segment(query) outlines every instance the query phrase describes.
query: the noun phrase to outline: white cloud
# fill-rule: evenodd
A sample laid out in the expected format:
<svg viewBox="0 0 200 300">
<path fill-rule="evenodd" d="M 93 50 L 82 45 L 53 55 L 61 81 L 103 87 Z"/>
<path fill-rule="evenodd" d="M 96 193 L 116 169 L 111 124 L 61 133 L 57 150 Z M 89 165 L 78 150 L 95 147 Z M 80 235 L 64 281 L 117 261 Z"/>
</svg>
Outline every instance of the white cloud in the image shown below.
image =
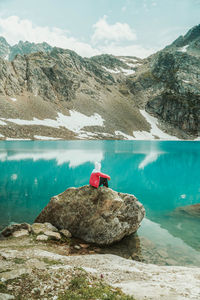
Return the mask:
<svg viewBox="0 0 200 300">
<path fill-rule="evenodd" d="M 17 16 L 11 16 L 7 18 L 0 17 L 0 35 L 5 37 L 8 42 L 12 45 L 16 44 L 19 40 L 40 43 L 45 41 L 50 44 L 50 45 L 73 50 L 83 57 L 89 57 L 100 54 L 105 53 L 116 55 L 124 55 L 137 56 L 143 58 L 155 52 L 158 49 L 147 49 L 132 42 L 136 40 L 136 33 L 128 24 L 116 22 L 114 25 L 107 24 L 106 15 L 93 25 L 94 33 L 91 39 L 91 43 L 82 42 L 71 36 L 69 32 L 55 27 L 51 28 L 47 26 L 44 27 L 36 26 L 28 19 L 21 19 Z M 129 45 L 126 45 L 128 41 Z"/>
<path fill-rule="evenodd" d="M 101 53 L 105 53 L 112 54 L 118 56 L 134 56 L 142 58 L 144 58 L 156 52 L 157 50 L 158 49 L 150 48 L 145 48 L 140 45 L 134 44 L 126 46 L 118 45 L 114 43 L 111 43 L 111 44 L 103 46 L 99 46 L 98 48 Z"/>
<path fill-rule="evenodd" d="M 100 18 L 98 22 L 93 25 L 93 27 L 95 30 L 91 40 L 95 43 L 96 43 L 100 41 L 113 41 L 117 42 L 124 41 L 131 41 L 136 40 L 136 34 L 134 30 L 130 28 L 130 26 L 126 23 L 122 23 L 116 22 L 116 23 L 112 25 L 108 24 L 107 20 L 107 16 L 102 17 L 104 18 Z"/>
<path fill-rule="evenodd" d="M 0 35 L 4 36 L 11 45 L 17 44 L 19 40 L 33 42 L 37 43 L 46 42 L 53 46 L 64 48 L 72 49 L 82 56 L 90 56 L 99 54 L 99 50 L 94 48 L 90 45 L 79 41 L 73 37 L 68 36 L 69 32 L 58 28 L 51 28 L 47 27 L 34 26 L 30 20 L 25 19 L 21 19 L 17 16 L 11 16 L 7 18 L 0 18 Z"/>
</svg>

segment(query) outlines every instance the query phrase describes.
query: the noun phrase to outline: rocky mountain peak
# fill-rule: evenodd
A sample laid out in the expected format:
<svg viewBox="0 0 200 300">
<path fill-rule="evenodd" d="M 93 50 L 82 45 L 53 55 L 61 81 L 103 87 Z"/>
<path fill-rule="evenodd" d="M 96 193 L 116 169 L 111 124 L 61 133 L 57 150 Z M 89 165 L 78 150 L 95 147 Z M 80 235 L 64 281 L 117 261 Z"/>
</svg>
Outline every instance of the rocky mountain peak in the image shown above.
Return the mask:
<svg viewBox="0 0 200 300">
<path fill-rule="evenodd" d="M 8 59 L 8 58 L 10 51 L 11 46 L 10 46 L 4 37 L 0 37 L 0 57 L 3 57 L 4 59 Z"/>
<path fill-rule="evenodd" d="M 177 38 L 173 43 L 165 48 L 165 50 L 177 50 L 183 52 L 187 52 L 192 55 L 199 55 L 200 49 L 200 24 L 196 26 L 195 26 L 192 28 L 183 36 L 182 35 Z"/>
</svg>

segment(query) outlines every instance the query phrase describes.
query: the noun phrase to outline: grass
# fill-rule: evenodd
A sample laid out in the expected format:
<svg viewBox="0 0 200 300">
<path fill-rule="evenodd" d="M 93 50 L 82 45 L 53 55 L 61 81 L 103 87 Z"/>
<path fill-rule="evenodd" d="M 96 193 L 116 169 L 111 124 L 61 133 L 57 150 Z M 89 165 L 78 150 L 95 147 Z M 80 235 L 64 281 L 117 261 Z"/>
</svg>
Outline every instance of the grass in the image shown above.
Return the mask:
<svg viewBox="0 0 200 300">
<path fill-rule="evenodd" d="M 6 293 L 7 291 L 7 286 L 5 284 L 0 281 L 0 293 Z"/>
<path fill-rule="evenodd" d="M 68 288 L 63 294 L 59 294 L 58 299 L 59 300 L 78 300 L 82 299 L 87 300 L 93 300 L 97 299 L 106 300 L 134 300 L 133 296 L 128 296 L 124 294 L 121 290 L 114 288 L 106 284 L 102 281 L 97 279 L 90 279 L 86 272 L 81 271 L 80 273 L 75 275 L 70 282 Z"/>
<path fill-rule="evenodd" d="M 14 258 L 13 260 L 15 264 L 22 264 L 26 262 L 26 260 L 22 258 Z"/>
<path fill-rule="evenodd" d="M 58 265 L 63 264 L 62 262 L 54 260 L 51 260 L 47 258 L 44 258 L 42 259 L 46 264 L 51 265 L 57 265 L 60 264 Z"/>
</svg>

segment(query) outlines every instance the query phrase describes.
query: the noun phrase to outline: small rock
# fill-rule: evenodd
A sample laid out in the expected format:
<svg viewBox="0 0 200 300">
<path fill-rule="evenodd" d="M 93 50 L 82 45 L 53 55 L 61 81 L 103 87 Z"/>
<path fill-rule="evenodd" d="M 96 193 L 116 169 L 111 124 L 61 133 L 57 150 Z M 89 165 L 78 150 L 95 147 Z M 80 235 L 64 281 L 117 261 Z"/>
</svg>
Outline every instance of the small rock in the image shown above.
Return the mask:
<svg viewBox="0 0 200 300">
<path fill-rule="evenodd" d="M 100 252 L 102 250 L 99 248 L 95 248 L 94 251 L 96 252 Z"/>
<path fill-rule="evenodd" d="M 41 241 L 47 241 L 48 240 L 48 236 L 43 234 L 39 235 L 38 235 L 36 239 L 36 240 Z"/>
<path fill-rule="evenodd" d="M 50 223 L 46 222 L 44 223 L 35 223 L 32 225 L 32 229 L 33 233 L 37 235 L 40 234 L 44 234 L 45 231 L 59 232 L 57 231 L 59 230 Z"/>
<path fill-rule="evenodd" d="M 1 233 L 4 237 L 6 237 L 10 236 L 16 231 L 21 231 L 23 229 L 28 230 L 26 231 L 31 232 L 31 225 L 27 223 L 23 223 L 19 224 L 15 223 L 17 224 L 13 224 L 5 228 Z"/>
<path fill-rule="evenodd" d="M 9 300 L 14 299 L 16 298 L 12 295 L 1 293 L 0 294 L 0 300 Z"/>
<path fill-rule="evenodd" d="M 24 236 L 28 236 L 29 234 L 28 230 L 25 229 L 21 229 L 21 230 L 13 232 L 12 236 L 17 238 L 20 237 Z"/>
<path fill-rule="evenodd" d="M 4 276 L 1 279 L 2 282 L 6 282 L 5 281 L 17 278 L 24 274 L 30 274 L 32 271 L 32 269 L 28 267 L 24 267 L 26 268 L 22 268 L 6 272 L 4 272 L 2 276 Z"/>
<path fill-rule="evenodd" d="M 78 244 L 82 247 L 81 248 L 87 249 L 90 245 L 88 244 Z"/>
<path fill-rule="evenodd" d="M 61 238 L 61 236 L 59 232 L 47 231 L 46 231 L 43 233 L 51 239 L 60 240 Z"/>
<path fill-rule="evenodd" d="M 61 232 L 59 233 L 61 233 L 67 238 L 73 237 L 72 236 L 72 235 L 67 229 L 63 229 L 59 231 Z"/>
<path fill-rule="evenodd" d="M 30 292 L 33 294 L 40 294 L 40 289 L 38 288 L 32 288 L 34 289 Z"/>
<path fill-rule="evenodd" d="M 80 246 L 76 245 L 75 244 L 74 249 L 80 250 L 82 248 Z"/>
</svg>

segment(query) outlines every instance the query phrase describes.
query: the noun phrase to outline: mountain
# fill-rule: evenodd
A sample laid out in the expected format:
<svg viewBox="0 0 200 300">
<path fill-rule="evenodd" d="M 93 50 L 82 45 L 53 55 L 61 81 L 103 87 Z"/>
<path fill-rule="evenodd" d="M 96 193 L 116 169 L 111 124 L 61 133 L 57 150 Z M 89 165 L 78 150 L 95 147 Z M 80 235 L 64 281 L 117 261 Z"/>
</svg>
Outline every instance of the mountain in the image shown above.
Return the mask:
<svg viewBox="0 0 200 300">
<path fill-rule="evenodd" d="M 199 58 L 200 52 L 200 25 L 193 27 L 185 36 L 180 37 L 169 46 L 145 59 L 140 59 L 133 56 L 118 57 L 106 54 L 84 59 L 73 51 L 49 46 L 47 43 L 37 44 L 26 42 L 20 42 L 13 47 L 9 46 L 5 39 L 0 38 L 0 101 L 0 138 L 26 138 L 35 139 L 52 137 L 66 139 L 153 139 L 157 138 L 168 139 L 196 139 L 200 134 L 200 76 L 200 62 Z"/>
<path fill-rule="evenodd" d="M 146 64 L 141 72 L 137 73 L 136 77 L 128 79 L 128 85 L 134 97 L 140 99 L 141 103 L 138 105 L 142 105 L 146 111 L 152 114 L 162 122 L 161 127 L 163 127 L 170 133 L 175 132 L 183 135 L 183 138 L 198 136 L 200 132 L 200 67 L 200 25 L 193 27 L 185 36 L 179 37 L 176 41 L 162 50 L 148 58 Z"/>
<path fill-rule="evenodd" d="M 9 45 L 5 38 L 4 37 L 0 37 L 0 57 L 1 57 L 7 60 L 12 61 L 15 57 L 17 54 L 21 54 L 21 55 L 33 53 L 38 52 L 49 52 L 54 48 L 45 42 L 36 44 L 35 43 L 19 41 L 19 43 L 13 46 Z"/>
</svg>

